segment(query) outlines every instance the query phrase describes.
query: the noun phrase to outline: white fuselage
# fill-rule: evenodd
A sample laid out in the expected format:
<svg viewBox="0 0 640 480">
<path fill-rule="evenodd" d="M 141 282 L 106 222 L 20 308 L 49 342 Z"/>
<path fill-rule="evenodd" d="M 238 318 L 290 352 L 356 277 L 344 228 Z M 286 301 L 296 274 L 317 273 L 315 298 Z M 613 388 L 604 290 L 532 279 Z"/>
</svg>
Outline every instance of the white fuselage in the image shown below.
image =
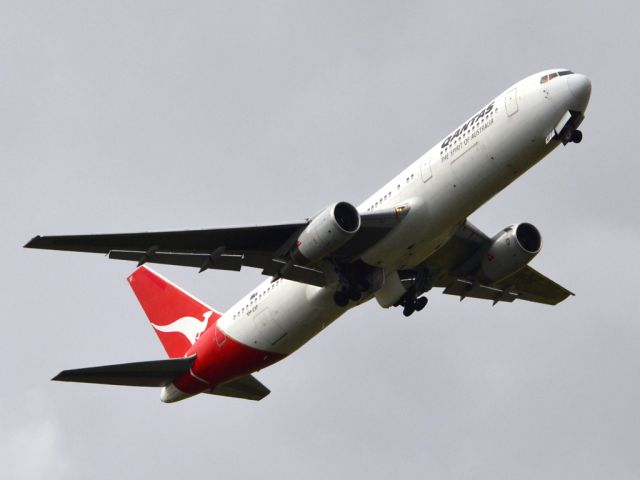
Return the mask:
<svg viewBox="0 0 640 480">
<path fill-rule="evenodd" d="M 406 205 L 410 212 L 390 233 L 361 257 L 367 264 L 382 268 L 386 274 L 418 265 L 445 244 L 459 224 L 478 208 L 558 146 L 559 140 L 547 141 L 549 135 L 568 110 L 584 111 L 585 106 L 572 92 L 567 75 L 541 85 L 540 79 L 545 71 L 526 78 L 509 88 L 409 166 L 362 203 L 357 209 L 362 213 Z M 333 300 L 334 287 L 322 288 L 282 279 L 274 281 L 267 279 L 227 311 L 218 322 L 218 326 L 226 335 L 243 344 L 263 351 L 291 354 L 350 308 L 337 306 Z"/>
</svg>

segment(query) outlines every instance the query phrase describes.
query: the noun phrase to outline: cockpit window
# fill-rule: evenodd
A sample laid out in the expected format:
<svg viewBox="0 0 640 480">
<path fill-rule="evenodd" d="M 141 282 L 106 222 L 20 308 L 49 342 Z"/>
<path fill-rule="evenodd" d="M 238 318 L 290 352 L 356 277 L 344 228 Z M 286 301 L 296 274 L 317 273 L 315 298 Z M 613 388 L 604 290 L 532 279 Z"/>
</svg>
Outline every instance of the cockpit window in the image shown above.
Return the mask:
<svg viewBox="0 0 640 480">
<path fill-rule="evenodd" d="M 542 76 L 540 80 L 540 84 L 542 84 L 546 83 L 554 78 L 558 76 L 564 76 L 566 75 L 573 74 L 573 72 L 569 70 L 563 70 L 565 71 L 554 72 L 550 74 Z"/>
</svg>

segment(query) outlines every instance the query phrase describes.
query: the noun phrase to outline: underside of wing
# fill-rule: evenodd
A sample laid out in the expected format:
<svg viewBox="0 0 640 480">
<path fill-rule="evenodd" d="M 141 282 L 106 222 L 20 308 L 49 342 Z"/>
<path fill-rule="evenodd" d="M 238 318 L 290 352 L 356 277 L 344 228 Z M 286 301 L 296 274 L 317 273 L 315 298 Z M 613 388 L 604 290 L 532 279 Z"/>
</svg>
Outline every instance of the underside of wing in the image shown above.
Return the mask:
<svg viewBox="0 0 640 480">
<path fill-rule="evenodd" d="M 551 305 L 555 305 L 574 294 L 527 265 L 497 281 L 489 281 L 480 271 L 481 262 L 489 250 L 493 240 L 470 223 L 465 221 L 457 230 L 448 242 L 421 265 L 429 271 L 430 278 L 429 287 L 442 288 L 445 294 L 457 296 L 461 299 L 474 298 L 490 300 L 495 304 L 499 302 L 512 302 L 516 299 Z M 411 273 L 404 272 L 404 279 L 411 278 Z"/>
<path fill-rule="evenodd" d="M 300 263 L 300 259 L 293 259 L 291 254 L 302 234 L 312 222 L 277 225 L 212 229 L 114 234 L 69 235 L 57 236 L 36 236 L 26 244 L 26 248 L 84 252 L 105 254 L 112 259 L 135 261 L 140 265 L 144 263 L 153 263 L 193 267 L 203 271 L 209 269 L 238 271 L 244 266 L 262 269 L 263 274 L 319 286 L 327 285 L 325 273 L 319 266 L 321 260 L 350 263 L 357 260 L 362 253 L 382 239 L 402 218 L 396 209 L 359 215 L 359 228 L 348 240 L 314 262 Z"/>
<path fill-rule="evenodd" d="M 445 287 L 443 293 L 457 296 L 461 298 L 474 298 L 490 300 L 495 304 L 499 302 L 512 302 L 518 299 L 542 304 L 555 305 L 574 294 L 568 290 L 554 282 L 527 265 L 521 270 L 501 281 L 490 286 L 463 279 L 456 279 Z"/>
<path fill-rule="evenodd" d="M 556 305 L 574 294 L 566 289 L 530 267 L 526 266 L 511 276 L 497 283 L 496 287 L 507 291 L 516 293 L 518 299 L 551 305 Z"/>
<path fill-rule="evenodd" d="M 57 236 L 37 236 L 26 244 L 24 248 L 31 248 L 107 254 L 112 251 L 132 251 L 144 253 L 151 251 L 151 253 L 160 252 L 182 254 L 210 254 L 220 247 L 225 247 L 226 253 L 241 253 L 255 251 L 275 251 L 296 231 L 305 225 L 301 223 L 293 224 L 247 227 L 193 230 L 112 234 L 69 235 Z"/>
</svg>

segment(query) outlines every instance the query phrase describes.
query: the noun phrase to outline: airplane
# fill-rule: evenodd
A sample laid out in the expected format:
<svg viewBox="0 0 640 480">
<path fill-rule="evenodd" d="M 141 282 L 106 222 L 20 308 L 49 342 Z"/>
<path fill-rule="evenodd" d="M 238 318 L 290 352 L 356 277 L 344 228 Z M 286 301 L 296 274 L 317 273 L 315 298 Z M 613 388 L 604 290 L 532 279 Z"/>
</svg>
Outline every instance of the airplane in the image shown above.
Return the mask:
<svg viewBox="0 0 640 480">
<path fill-rule="evenodd" d="M 551 69 L 529 76 L 506 89 L 357 207 L 343 200 L 333 203 L 306 221 L 277 225 L 139 233 L 56 236 L 36 236 L 24 246 L 30 248 L 100 253 L 110 258 L 139 262 L 128 280 L 167 353 L 168 359 L 61 371 L 53 380 L 105 384 L 161 387 L 160 401 L 174 402 L 203 393 L 258 400 L 271 393 L 253 374 L 291 354 L 347 311 L 374 298 L 382 308 L 401 307 L 405 317 L 422 310 L 428 302 L 425 293 L 436 287 L 455 297 L 483 299 L 493 303 L 520 300 L 555 305 L 574 294 L 530 267 L 529 262 L 541 251 L 542 237 L 536 226 L 526 222 L 510 225 L 490 237 L 466 220 L 468 216 L 561 144 L 579 143 L 582 139 L 580 127 L 590 98 L 592 84 L 586 76 L 563 69 Z M 193 267 L 201 272 L 211 269 L 238 271 L 243 267 L 259 268 L 268 278 L 224 313 L 206 305 L 146 266 L 153 263 Z"/>
</svg>

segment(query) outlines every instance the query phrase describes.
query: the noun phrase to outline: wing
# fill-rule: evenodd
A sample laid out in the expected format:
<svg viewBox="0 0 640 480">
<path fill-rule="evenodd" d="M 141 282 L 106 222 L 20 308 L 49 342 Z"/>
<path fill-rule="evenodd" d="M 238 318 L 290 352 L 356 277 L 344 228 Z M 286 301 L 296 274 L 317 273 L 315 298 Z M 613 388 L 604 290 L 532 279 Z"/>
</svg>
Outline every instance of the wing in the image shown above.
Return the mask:
<svg viewBox="0 0 640 480">
<path fill-rule="evenodd" d="M 494 304 L 501 301 L 512 302 L 517 299 L 546 304 L 554 305 L 564 300 L 573 293 L 549 279 L 529 266 L 524 267 L 507 278 L 489 285 L 482 284 L 475 277 L 475 273 L 486 250 L 490 244 L 491 239 L 468 221 L 459 227 L 450 240 L 432 256 L 426 260 L 423 264 L 432 275 L 431 286 L 445 289 L 442 293 L 459 296 L 461 300 L 467 297 L 491 300 Z M 405 278 L 411 276 L 404 273 Z"/>
<path fill-rule="evenodd" d="M 97 253 L 105 254 L 114 259 L 135 261 L 141 264 L 146 262 L 194 267 L 203 271 L 207 269 L 238 270 L 245 266 L 263 269 L 263 274 L 270 276 L 282 271 L 286 261 L 286 255 L 309 222 L 277 225 L 195 230 L 114 234 L 47 236 L 36 236 L 24 246 L 30 248 Z M 352 261 L 385 236 L 402 219 L 395 209 L 373 213 L 361 214 L 361 227 L 351 240 L 331 254 L 329 260 Z M 293 264 L 287 267 L 282 277 L 319 286 L 327 284 L 323 273 L 320 269 Z"/>
</svg>

